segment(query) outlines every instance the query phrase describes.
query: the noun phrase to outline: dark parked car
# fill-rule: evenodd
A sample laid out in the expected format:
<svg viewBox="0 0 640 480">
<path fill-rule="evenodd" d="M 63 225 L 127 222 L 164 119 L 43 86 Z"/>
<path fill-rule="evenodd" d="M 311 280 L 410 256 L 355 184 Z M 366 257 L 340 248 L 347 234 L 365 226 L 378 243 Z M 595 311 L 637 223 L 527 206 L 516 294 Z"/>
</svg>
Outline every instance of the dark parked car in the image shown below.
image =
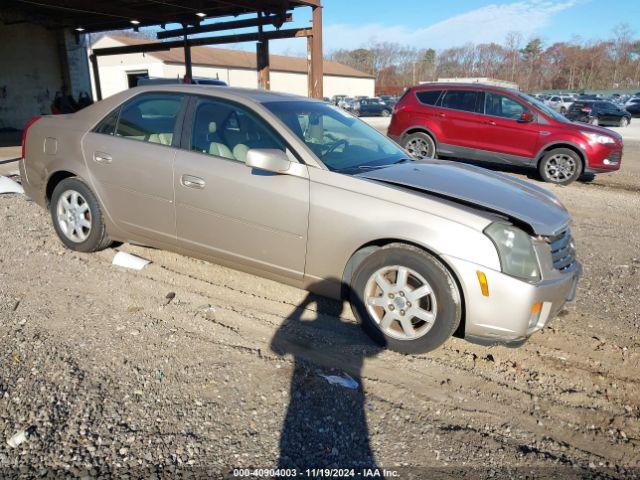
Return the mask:
<svg viewBox="0 0 640 480">
<path fill-rule="evenodd" d="M 640 97 L 634 97 L 629 100 L 628 101 L 625 106 L 626 111 L 627 111 L 634 117 L 640 116 Z"/>
<path fill-rule="evenodd" d="M 571 120 L 587 123 L 594 125 L 604 125 L 625 127 L 630 123 L 631 115 L 628 111 L 608 101 L 584 101 L 580 100 L 573 103 L 566 116 Z"/>
<path fill-rule="evenodd" d="M 413 156 L 420 159 L 438 156 L 535 167 L 545 181 L 561 184 L 567 184 L 577 179 L 583 172 L 593 173 L 619 170 L 623 147 L 621 135 L 605 128 L 574 123 L 539 100 L 516 90 L 475 84 L 434 83 L 410 88 L 395 106 L 388 134 Z"/>
<path fill-rule="evenodd" d="M 390 116 L 392 112 L 392 108 L 377 98 L 366 98 L 362 99 L 356 100 L 351 107 L 351 111 L 358 116 L 382 116 L 386 117 Z"/>
</svg>

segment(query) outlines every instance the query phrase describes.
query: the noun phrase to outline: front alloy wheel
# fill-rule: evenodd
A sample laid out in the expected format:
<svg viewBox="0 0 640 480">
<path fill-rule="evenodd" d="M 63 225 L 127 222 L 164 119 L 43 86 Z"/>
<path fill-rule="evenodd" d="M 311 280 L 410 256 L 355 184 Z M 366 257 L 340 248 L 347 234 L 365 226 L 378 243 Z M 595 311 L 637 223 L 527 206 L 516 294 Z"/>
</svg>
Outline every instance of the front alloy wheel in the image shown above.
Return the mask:
<svg viewBox="0 0 640 480">
<path fill-rule="evenodd" d="M 418 247 L 401 243 L 393 243 L 377 249 L 362 261 L 351 278 L 350 301 L 354 314 L 368 334 L 381 345 L 402 353 L 424 353 L 435 349 L 447 340 L 459 326 L 462 314 L 460 293 L 452 275 L 439 260 Z"/>
<path fill-rule="evenodd" d="M 432 288 L 426 279 L 415 270 L 399 265 L 383 267 L 371 275 L 365 287 L 365 301 L 368 313 L 384 333 L 388 336 L 402 340 L 411 340 L 425 335 L 432 327 L 437 315 L 437 302 Z"/>
<path fill-rule="evenodd" d="M 539 166 L 539 173 L 543 180 L 550 183 L 554 183 L 562 185 L 566 185 L 576 180 L 582 172 L 582 161 L 578 155 L 572 150 L 562 148 L 549 151 L 541 160 Z"/>
</svg>

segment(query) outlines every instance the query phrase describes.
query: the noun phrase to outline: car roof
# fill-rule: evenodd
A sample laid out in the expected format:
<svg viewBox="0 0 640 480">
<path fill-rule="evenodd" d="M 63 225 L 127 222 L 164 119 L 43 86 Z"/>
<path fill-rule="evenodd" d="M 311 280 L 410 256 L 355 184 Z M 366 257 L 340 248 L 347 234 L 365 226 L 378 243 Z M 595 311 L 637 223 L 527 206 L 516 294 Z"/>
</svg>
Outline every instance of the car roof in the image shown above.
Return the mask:
<svg viewBox="0 0 640 480">
<path fill-rule="evenodd" d="M 475 83 L 451 82 L 434 82 L 430 83 L 425 83 L 411 88 L 417 90 L 424 89 L 464 88 L 470 88 L 482 90 L 500 91 L 513 94 L 522 93 L 515 89 L 491 85 Z"/>
<path fill-rule="evenodd" d="M 211 85 L 180 84 L 170 85 L 147 85 L 133 88 L 129 90 L 138 94 L 146 92 L 167 91 L 193 94 L 210 95 L 215 92 L 227 97 L 236 97 L 251 100 L 257 103 L 265 103 L 277 101 L 299 101 L 301 100 L 322 102 L 320 100 L 287 93 L 275 92 L 256 89 Z"/>
</svg>

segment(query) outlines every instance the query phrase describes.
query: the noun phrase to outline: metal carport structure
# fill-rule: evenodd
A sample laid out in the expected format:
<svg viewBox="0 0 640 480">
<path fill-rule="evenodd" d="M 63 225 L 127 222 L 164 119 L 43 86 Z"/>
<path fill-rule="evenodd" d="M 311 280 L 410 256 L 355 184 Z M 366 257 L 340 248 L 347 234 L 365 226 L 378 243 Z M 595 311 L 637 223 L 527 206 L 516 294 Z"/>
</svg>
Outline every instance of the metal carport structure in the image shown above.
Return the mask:
<svg viewBox="0 0 640 480">
<path fill-rule="evenodd" d="M 259 82 L 262 88 L 269 89 L 269 41 L 283 38 L 306 37 L 308 45 L 308 92 L 311 97 L 322 98 L 323 75 L 322 48 L 322 9 L 320 0 L 184 0 L 179 2 L 174 0 L 114 0 L 110 2 L 85 0 L 2 0 L 2 19 L 3 23 L 37 23 L 51 29 L 72 29 L 78 37 L 87 33 L 154 26 L 164 29 L 157 34 L 158 39 L 180 38 L 163 42 L 121 47 L 99 49 L 92 52 L 91 60 L 97 97 L 101 98 L 100 79 L 97 67 L 98 56 L 166 50 L 180 46 L 184 48 L 186 76 L 191 78 L 191 64 L 190 47 L 195 46 L 245 42 L 257 42 L 257 58 Z M 292 12 L 299 7 L 312 8 L 312 22 L 309 28 L 280 28 L 292 18 Z M 254 32 L 236 34 L 192 37 L 206 33 L 256 27 Z M 256 17 L 222 21 L 222 17 L 234 17 L 251 14 Z M 181 24 L 181 28 L 170 30 L 164 28 L 169 24 Z M 207 19 L 221 20 L 214 23 L 202 24 Z"/>
</svg>

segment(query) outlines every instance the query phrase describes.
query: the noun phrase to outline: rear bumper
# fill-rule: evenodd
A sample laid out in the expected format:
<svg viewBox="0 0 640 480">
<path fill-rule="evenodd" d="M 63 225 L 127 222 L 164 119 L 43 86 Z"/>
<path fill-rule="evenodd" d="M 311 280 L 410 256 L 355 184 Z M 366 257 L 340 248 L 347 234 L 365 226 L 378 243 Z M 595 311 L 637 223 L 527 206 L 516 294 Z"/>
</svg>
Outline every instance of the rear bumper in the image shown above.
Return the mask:
<svg viewBox="0 0 640 480">
<path fill-rule="evenodd" d="M 564 273 L 557 272 L 552 278 L 544 279 L 535 285 L 504 274 L 458 258 L 444 257 L 454 270 L 461 282 L 465 299 L 465 338 L 473 342 L 485 344 L 520 344 L 537 331 L 545 327 L 562 309 L 567 302 L 573 300 L 582 270 L 581 264 L 577 261 L 571 271 Z M 490 295 L 483 296 L 477 277 L 478 270 L 486 275 Z M 541 302 L 540 310 L 532 315 L 532 307 Z"/>
</svg>

